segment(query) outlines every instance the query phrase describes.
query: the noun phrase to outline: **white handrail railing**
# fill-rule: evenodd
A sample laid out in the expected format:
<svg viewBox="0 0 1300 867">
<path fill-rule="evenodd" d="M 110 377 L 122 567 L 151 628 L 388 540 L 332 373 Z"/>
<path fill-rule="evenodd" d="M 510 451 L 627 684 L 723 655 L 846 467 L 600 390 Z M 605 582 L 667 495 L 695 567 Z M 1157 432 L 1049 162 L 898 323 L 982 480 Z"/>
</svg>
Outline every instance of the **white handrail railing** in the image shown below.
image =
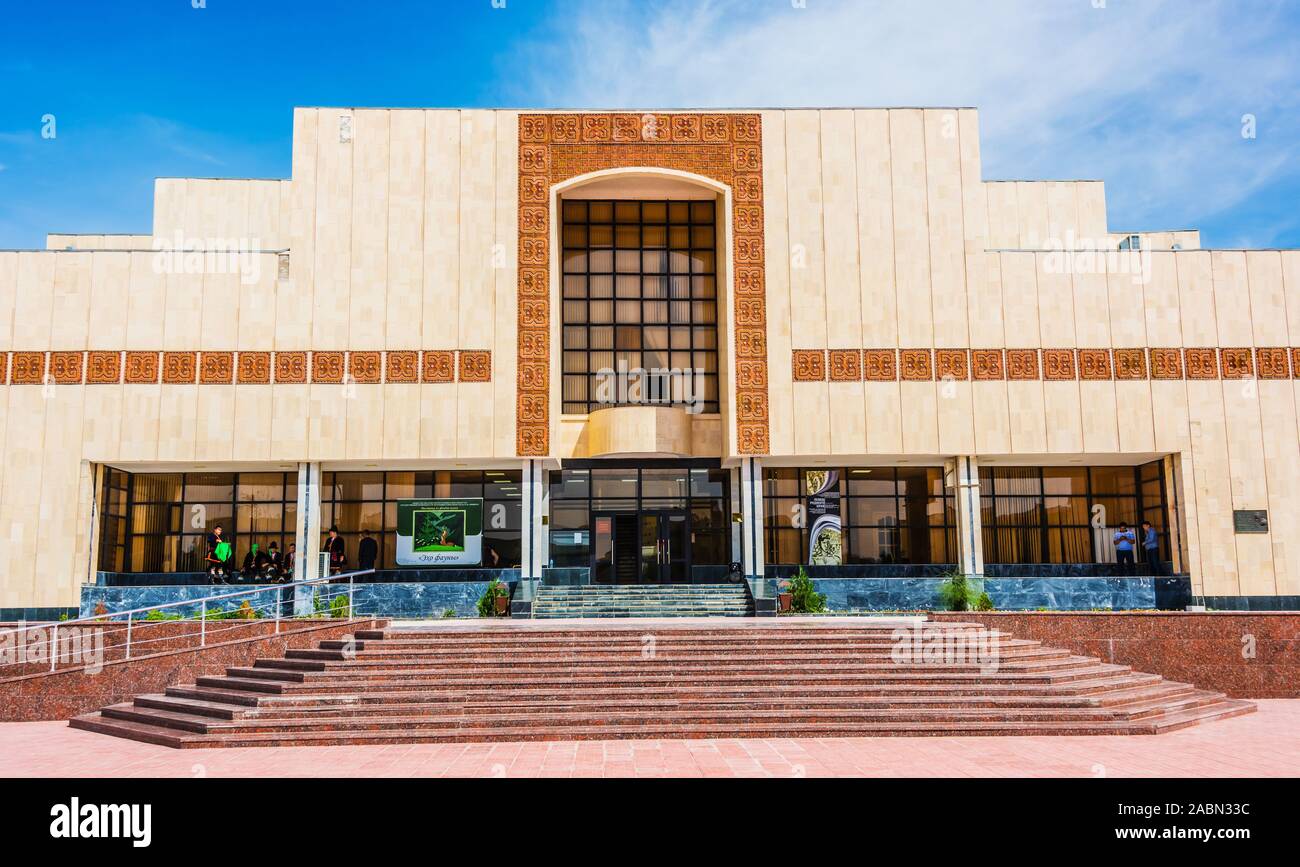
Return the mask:
<svg viewBox="0 0 1300 867">
<path fill-rule="evenodd" d="M 196 620 L 200 623 L 199 646 L 206 646 L 208 635 L 209 603 L 274 593 L 276 598 L 272 602 L 248 606 L 255 614 L 254 618 L 241 621 L 230 626 L 213 630 L 214 634 L 264 620 L 255 613 L 266 608 L 274 611 L 275 634 L 279 634 L 285 601 L 281 592 L 287 589 L 325 584 L 339 584 L 347 580 L 346 590 L 340 587 L 339 596 L 346 592 L 348 600 L 347 610 L 349 619 L 356 616 L 355 595 L 357 577 L 375 573 L 372 568 L 298 581 L 265 585 L 249 589 L 82 617 L 53 623 L 23 624 L 3 629 L 5 643 L 21 649 L 16 661 L 0 660 L 0 672 L 7 667 L 30 664 L 26 653 L 28 633 L 39 632 L 38 640 L 43 644 L 44 632 L 49 631 L 49 671 L 55 671 L 60 661 L 58 630 L 71 627 L 125 623 L 126 642 L 110 646 L 124 649 L 123 658 L 129 661 L 133 644 L 137 646 L 177 637 L 134 639 L 134 633 L 140 627 L 162 623 L 192 622 Z M 164 620 L 147 620 L 137 615 L 199 605 L 199 616 L 169 618 Z"/>
</svg>

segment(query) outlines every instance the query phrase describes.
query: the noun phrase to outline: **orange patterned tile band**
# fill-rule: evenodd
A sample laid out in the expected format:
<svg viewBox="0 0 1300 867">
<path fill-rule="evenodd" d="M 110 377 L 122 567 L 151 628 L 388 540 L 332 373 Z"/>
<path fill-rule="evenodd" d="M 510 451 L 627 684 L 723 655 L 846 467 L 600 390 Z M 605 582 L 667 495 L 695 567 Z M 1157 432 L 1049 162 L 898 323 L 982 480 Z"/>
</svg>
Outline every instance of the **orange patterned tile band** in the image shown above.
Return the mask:
<svg viewBox="0 0 1300 867">
<path fill-rule="evenodd" d="M 1077 381 L 1217 379 L 1300 379 L 1300 347 L 1236 348 L 1162 348 L 1083 349 L 862 349 L 866 376 L 858 377 L 853 367 L 857 350 L 830 350 L 832 381 L 864 379 L 869 382 L 892 381 L 968 380 L 982 381 L 1021 380 Z M 826 350 L 793 350 L 792 369 L 794 382 L 827 381 Z"/>
<path fill-rule="evenodd" d="M 685 114 L 584 113 L 580 114 L 521 114 L 519 118 L 518 298 L 519 316 L 517 383 L 517 453 L 522 456 L 545 456 L 549 453 L 550 265 L 550 193 L 555 183 L 600 170 L 643 167 L 679 170 L 703 176 L 731 187 L 735 328 L 736 441 L 739 454 L 764 454 L 770 449 L 767 379 L 761 117 L 756 114 L 693 113 Z"/>
<path fill-rule="evenodd" d="M 96 350 L 92 351 L 25 351 L 0 353 L 0 385 L 47 384 L 159 384 L 182 384 L 231 384 L 382 383 L 491 382 L 491 352 L 484 350 L 431 350 L 305 351 L 177 352 Z"/>
</svg>

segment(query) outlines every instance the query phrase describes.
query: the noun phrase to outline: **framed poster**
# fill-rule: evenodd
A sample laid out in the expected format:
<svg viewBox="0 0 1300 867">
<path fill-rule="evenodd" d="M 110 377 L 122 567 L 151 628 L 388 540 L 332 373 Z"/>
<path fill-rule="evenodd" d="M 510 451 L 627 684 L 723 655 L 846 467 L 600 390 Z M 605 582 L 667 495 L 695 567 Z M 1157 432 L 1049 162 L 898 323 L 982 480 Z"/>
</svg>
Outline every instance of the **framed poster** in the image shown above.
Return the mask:
<svg viewBox="0 0 1300 867">
<path fill-rule="evenodd" d="M 842 565 L 842 531 L 839 490 L 839 474 L 837 470 L 811 470 L 805 472 L 805 489 L 807 493 L 807 518 L 810 528 L 809 565 Z"/>
<path fill-rule="evenodd" d="M 475 498 L 459 499 L 413 499 L 397 501 L 397 532 L 396 563 L 400 566 L 479 566 L 482 558 L 483 500 Z"/>
</svg>

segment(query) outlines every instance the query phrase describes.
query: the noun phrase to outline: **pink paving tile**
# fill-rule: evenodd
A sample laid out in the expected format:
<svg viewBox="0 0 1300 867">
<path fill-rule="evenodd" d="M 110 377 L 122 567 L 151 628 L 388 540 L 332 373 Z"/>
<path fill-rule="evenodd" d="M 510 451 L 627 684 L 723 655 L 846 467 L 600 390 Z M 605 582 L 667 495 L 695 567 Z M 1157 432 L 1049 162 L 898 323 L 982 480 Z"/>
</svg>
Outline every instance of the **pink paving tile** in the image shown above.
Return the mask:
<svg viewBox="0 0 1300 867">
<path fill-rule="evenodd" d="M 988 777 L 1095 776 L 1300 776 L 1300 700 L 1260 700 L 1257 713 L 1156 736 L 870 738 L 548 742 L 173 750 L 75 730 L 60 722 L 0 723 L 0 776 L 196 777 L 257 776 L 435 776 L 516 777 L 543 776 L 729 777 L 848 776 Z"/>
</svg>

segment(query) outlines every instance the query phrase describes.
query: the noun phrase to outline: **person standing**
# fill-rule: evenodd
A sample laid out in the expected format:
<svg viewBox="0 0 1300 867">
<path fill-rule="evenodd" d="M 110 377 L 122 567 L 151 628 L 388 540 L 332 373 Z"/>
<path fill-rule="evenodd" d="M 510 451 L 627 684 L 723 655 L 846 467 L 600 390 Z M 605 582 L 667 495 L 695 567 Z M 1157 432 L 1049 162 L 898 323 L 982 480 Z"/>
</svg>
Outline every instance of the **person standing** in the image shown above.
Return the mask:
<svg viewBox="0 0 1300 867">
<path fill-rule="evenodd" d="M 358 547 L 358 569 L 363 570 L 373 569 L 378 555 L 378 546 L 376 540 L 372 538 L 369 530 L 362 530 L 362 537 Z"/>
<path fill-rule="evenodd" d="M 216 524 L 207 536 L 207 548 L 206 561 L 208 565 L 208 573 L 212 584 L 218 584 L 229 583 L 233 577 L 233 547 L 225 538 L 223 534 L 223 528 L 220 524 Z"/>
<path fill-rule="evenodd" d="M 1125 574 L 1134 574 L 1134 549 L 1136 542 L 1136 536 L 1133 530 L 1124 522 L 1120 522 L 1116 531 L 1113 535 L 1113 540 L 1116 548 L 1117 562 Z"/>
<path fill-rule="evenodd" d="M 331 526 L 328 532 L 328 536 L 321 550 L 329 553 L 330 574 L 336 574 L 342 572 L 346 564 L 345 547 L 344 541 L 339 534 L 337 526 Z"/>
<path fill-rule="evenodd" d="M 1148 521 L 1143 521 L 1141 526 L 1143 537 L 1143 546 L 1145 557 L 1145 561 L 1151 575 L 1157 576 L 1162 574 L 1162 565 L 1159 554 L 1159 537 L 1153 525 Z"/>
</svg>

